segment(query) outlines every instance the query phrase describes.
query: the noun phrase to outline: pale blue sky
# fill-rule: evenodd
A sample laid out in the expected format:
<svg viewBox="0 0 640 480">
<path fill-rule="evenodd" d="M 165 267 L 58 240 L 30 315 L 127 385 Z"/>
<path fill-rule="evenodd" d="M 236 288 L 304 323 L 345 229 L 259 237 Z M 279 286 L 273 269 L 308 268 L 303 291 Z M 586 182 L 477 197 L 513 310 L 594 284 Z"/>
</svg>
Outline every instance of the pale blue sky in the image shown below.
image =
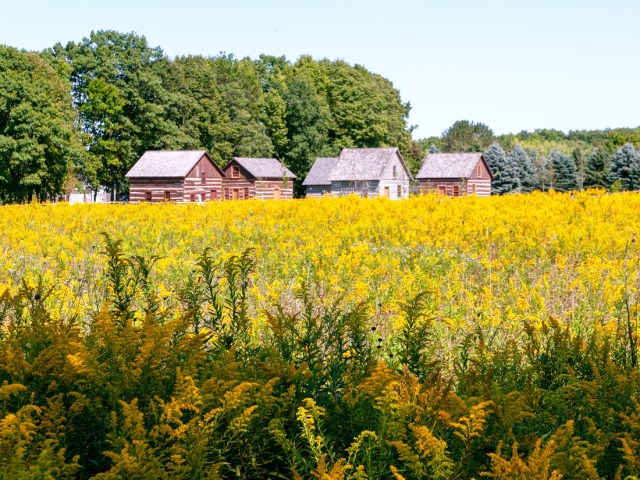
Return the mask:
<svg viewBox="0 0 640 480">
<path fill-rule="evenodd" d="M 640 126 L 640 2 L 632 0 L 536 0 L 435 1 L 329 0 L 322 1 L 286 0 L 265 1 L 131 0 L 80 1 L 74 0 L 0 0 L 0 43 L 30 50 L 40 50 L 58 42 L 79 41 L 93 30 L 107 29 L 144 34 L 152 46 L 161 46 L 167 55 L 232 53 L 236 56 L 256 58 L 259 54 L 284 55 L 291 61 L 303 54 L 360 64 L 390 79 L 400 91 L 403 101 L 411 102 L 410 124 L 418 125 L 414 138 L 439 135 L 456 120 L 466 119 L 487 124 L 498 134 L 545 128 L 565 130 Z"/>
</svg>

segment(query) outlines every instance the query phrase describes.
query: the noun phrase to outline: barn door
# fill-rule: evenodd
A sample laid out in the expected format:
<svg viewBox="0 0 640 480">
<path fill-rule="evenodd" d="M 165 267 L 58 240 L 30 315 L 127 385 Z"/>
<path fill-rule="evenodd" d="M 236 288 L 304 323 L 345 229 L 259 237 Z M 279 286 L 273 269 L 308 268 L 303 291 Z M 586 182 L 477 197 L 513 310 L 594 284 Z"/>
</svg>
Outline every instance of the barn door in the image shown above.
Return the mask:
<svg viewBox="0 0 640 480">
<path fill-rule="evenodd" d="M 233 189 L 232 192 L 232 200 L 238 200 L 239 198 L 239 189 Z"/>
<path fill-rule="evenodd" d="M 274 200 L 279 200 L 281 195 L 281 191 L 279 187 L 274 187 L 273 190 L 273 196 Z"/>
<path fill-rule="evenodd" d="M 384 196 L 388 198 L 390 197 L 390 187 L 386 186 L 385 188 L 384 186 Z"/>
</svg>

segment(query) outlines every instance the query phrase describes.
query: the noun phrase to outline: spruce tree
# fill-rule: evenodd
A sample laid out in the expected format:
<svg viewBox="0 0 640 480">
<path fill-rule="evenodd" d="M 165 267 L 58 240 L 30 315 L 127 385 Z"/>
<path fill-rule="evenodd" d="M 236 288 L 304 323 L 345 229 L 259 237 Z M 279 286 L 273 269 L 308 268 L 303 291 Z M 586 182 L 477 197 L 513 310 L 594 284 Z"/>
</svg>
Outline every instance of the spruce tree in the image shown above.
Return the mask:
<svg viewBox="0 0 640 480">
<path fill-rule="evenodd" d="M 492 188 L 493 193 L 502 194 L 518 191 L 519 185 L 517 173 L 512 164 L 508 162 L 504 151 L 499 144 L 493 143 L 484 154 L 485 161 L 486 160 L 493 175 Z"/>
<path fill-rule="evenodd" d="M 640 156 L 637 151 L 631 143 L 627 143 L 617 150 L 612 157 L 608 177 L 609 187 L 618 181 L 622 190 L 634 190 L 640 188 Z"/>
<path fill-rule="evenodd" d="M 575 190 L 578 188 L 577 179 L 577 169 L 572 157 L 556 149 L 551 152 L 549 159 L 553 169 L 553 188 L 558 191 L 565 192 Z"/>
<path fill-rule="evenodd" d="M 519 181 L 519 192 L 528 193 L 538 188 L 538 181 L 536 175 L 536 168 L 526 151 L 517 143 L 512 150 L 508 153 L 507 160 L 508 164 L 513 165 Z"/>
<path fill-rule="evenodd" d="M 606 188 L 608 184 L 607 177 L 610 161 L 610 156 L 604 149 L 598 148 L 589 154 L 586 160 L 584 186 L 586 188 Z"/>
</svg>

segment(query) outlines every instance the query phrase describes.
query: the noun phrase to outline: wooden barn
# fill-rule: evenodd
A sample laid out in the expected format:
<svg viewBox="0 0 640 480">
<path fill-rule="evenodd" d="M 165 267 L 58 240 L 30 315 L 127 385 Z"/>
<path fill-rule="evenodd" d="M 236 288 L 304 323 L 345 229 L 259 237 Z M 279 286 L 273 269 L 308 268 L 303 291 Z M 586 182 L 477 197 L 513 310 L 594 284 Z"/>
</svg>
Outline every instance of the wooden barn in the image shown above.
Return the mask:
<svg viewBox="0 0 640 480">
<path fill-rule="evenodd" d="M 482 153 L 437 153 L 427 155 L 416 177 L 419 183 L 421 193 L 432 192 L 453 197 L 472 195 L 476 195 L 480 197 L 487 197 L 491 195 L 491 183 L 493 176 Z"/>
<path fill-rule="evenodd" d="M 302 184 L 306 187 L 306 197 L 311 198 L 316 198 L 331 194 L 331 184 L 330 175 L 338 160 L 338 158 L 316 158 L 314 163 Z"/>
<path fill-rule="evenodd" d="M 338 158 L 329 175 L 332 196 L 341 196 L 355 193 L 361 196 L 373 198 L 383 196 L 393 199 L 408 198 L 411 175 L 402 156 L 397 148 L 344 148 Z"/>
<path fill-rule="evenodd" d="M 185 202 L 208 201 L 221 199 L 223 193 L 222 181 L 224 174 L 205 150 L 194 150 L 192 151 L 146 151 L 126 175 L 130 182 L 129 199 L 131 203 L 148 202 Z"/>
<path fill-rule="evenodd" d="M 248 158 L 234 157 L 230 163 L 223 169 L 225 176 L 223 182 L 224 198 L 232 200 L 243 199 L 293 199 L 293 180 L 297 177 L 279 161 L 272 158 Z"/>
</svg>

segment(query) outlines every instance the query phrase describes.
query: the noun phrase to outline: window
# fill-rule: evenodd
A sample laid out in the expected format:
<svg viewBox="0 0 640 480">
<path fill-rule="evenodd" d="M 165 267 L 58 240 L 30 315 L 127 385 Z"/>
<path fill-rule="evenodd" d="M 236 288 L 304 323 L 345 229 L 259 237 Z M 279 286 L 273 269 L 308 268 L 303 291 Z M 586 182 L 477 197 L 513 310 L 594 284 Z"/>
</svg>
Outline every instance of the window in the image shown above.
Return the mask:
<svg viewBox="0 0 640 480">
<path fill-rule="evenodd" d="M 206 173 L 203 168 L 201 175 L 201 184 L 206 184 Z"/>
<path fill-rule="evenodd" d="M 482 177 L 482 168 L 481 164 L 478 164 L 477 167 L 477 177 Z"/>
<path fill-rule="evenodd" d="M 210 200 L 214 201 L 215 200 L 217 199 L 217 191 L 215 190 L 211 190 L 210 193 Z"/>
<path fill-rule="evenodd" d="M 460 190 L 458 185 L 454 185 L 453 188 L 453 196 L 456 197 L 460 196 Z"/>
<path fill-rule="evenodd" d="M 225 199 L 229 199 L 230 197 L 229 198 L 230 193 L 228 188 L 226 188 L 225 191 Z"/>
<path fill-rule="evenodd" d="M 395 164 L 392 168 L 392 178 L 395 179 L 397 178 L 397 167 Z"/>
<path fill-rule="evenodd" d="M 249 199 L 249 189 L 250 188 L 246 187 L 244 189 L 244 197 L 245 199 Z"/>
<path fill-rule="evenodd" d="M 151 202 L 152 200 L 152 192 L 148 191 L 146 192 L 145 193 L 145 201 L 147 202 Z"/>
<path fill-rule="evenodd" d="M 190 196 L 190 200 L 191 202 L 195 202 L 196 200 L 196 195 L 195 193 L 191 193 Z"/>
<path fill-rule="evenodd" d="M 399 199 L 402 198 L 402 187 L 401 185 L 397 185 L 397 196 Z"/>
<path fill-rule="evenodd" d="M 239 178 L 240 176 L 240 168 L 237 166 L 232 166 L 232 178 Z"/>
<path fill-rule="evenodd" d="M 446 187 L 446 194 L 449 196 L 453 196 L 453 189 L 451 185 L 450 185 Z"/>
<path fill-rule="evenodd" d="M 472 184 L 471 186 L 471 190 L 472 194 L 476 195 L 475 194 L 477 193 L 476 188 L 477 188 L 476 184 Z"/>
<path fill-rule="evenodd" d="M 164 194 L 164 201 L 167 202 L 171 201 L 171 196 L 170 191 L 165 191 Z"/>
</svg>

